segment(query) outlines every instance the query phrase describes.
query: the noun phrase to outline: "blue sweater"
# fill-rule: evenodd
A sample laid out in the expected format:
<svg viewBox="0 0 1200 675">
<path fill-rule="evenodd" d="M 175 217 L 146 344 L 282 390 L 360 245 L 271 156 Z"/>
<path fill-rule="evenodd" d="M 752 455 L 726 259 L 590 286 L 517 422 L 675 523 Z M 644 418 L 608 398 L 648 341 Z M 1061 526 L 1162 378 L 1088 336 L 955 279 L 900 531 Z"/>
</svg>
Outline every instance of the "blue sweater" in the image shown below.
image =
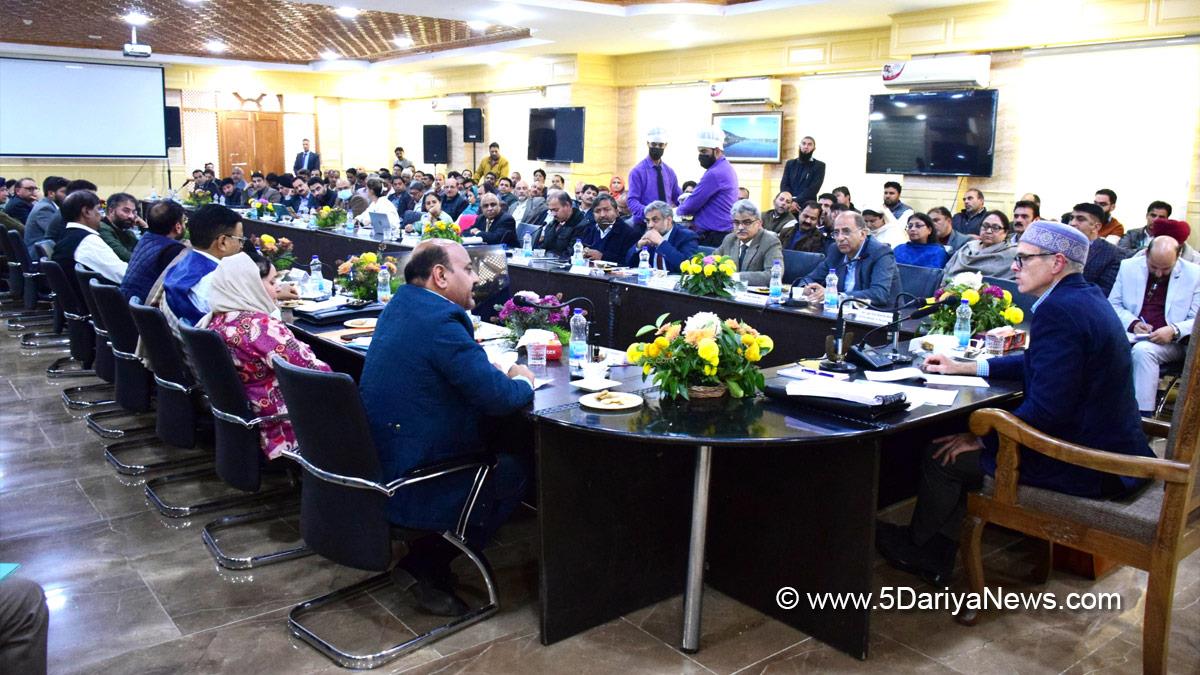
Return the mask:
<svg viewBox="0 0 1200 675">
<path fill-rule="evenodd" d="M 897 264 L 901 264 L 939 269 L 944 268 L 949 257 L 944 247 L 939 243 L 927 244 L 916 244 L 909 242 L 895 248 L 894 253 Z"/>
<path fill-rule="evenodd" d="M 1023 354 L 990 359 L 988 367 L 990 377 L 1024 381 L 1024 400 L 1013 414 L 1040 431 L 1070 443 L 1121 454 L 1149 457 L 1153 456 L 1141 427 L 1141 420 L 1134 395 L 1131 353 L 1125 332 L 1104 295 L 1078 273 L 1063 278 L 1038 305 L 1030 322 L 1029 347 Z M 1080 496 L 1098 497 L 1131 490 L 1142 484 L 1139 479 L 1113 476 L 1063 462 L 1023 448 L 1019 466 L 1020 483 Z M 995 473 L 997 445 L 995 435 L 989 436 L 980 462 L 987 473 Z"/>
<path fill-rule="evenodd" d="M 121 285 L 121 292 L 127 300 L 136 297 L 144 300 L 162 272 L 184 247 L 183 243 L 165 236 L 148 231 L 138 242 L 132 253 L 125 276 Z"/>
</svg>

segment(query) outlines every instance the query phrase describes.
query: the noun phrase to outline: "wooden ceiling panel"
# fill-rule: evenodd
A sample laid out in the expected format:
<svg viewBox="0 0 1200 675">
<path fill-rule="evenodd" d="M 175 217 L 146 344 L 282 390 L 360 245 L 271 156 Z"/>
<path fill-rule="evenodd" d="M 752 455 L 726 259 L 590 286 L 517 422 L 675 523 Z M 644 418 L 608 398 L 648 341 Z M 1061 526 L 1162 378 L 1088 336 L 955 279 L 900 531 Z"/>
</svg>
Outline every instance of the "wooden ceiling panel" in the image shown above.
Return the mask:
<svg viewBox="0 0 1200 675">
<path fill-rule="evenodd" d="M 482 31 L 472 31 L 465 22 L 378 11 L 363 11 L 352 19 L 341 18 L 332 7 L 284 0 L 74 0 L 66 5 L 45 0 L 6 0 L 0 28 L 0 41 L 64 47 L 118 50 L 130 39 L 130 27 L 122 17 L 133 9 L 151 18 L 150 23 L 138 29 L 138 41 L 152 46 L 156 54 L 186 55 L 266 62 L 305 63 L 320 60 L 323 52 L 330 49 L 342 58 L 370 61 L 520 39 L 530 36 L 528 29 L 494 25 Z M 215 39 L 228 47 L 223 53 L 211 53 L 205 45 Z M 413 47 L 402 49 L 393 42 L 396 37 L 413 39 Z"/>
</svg>

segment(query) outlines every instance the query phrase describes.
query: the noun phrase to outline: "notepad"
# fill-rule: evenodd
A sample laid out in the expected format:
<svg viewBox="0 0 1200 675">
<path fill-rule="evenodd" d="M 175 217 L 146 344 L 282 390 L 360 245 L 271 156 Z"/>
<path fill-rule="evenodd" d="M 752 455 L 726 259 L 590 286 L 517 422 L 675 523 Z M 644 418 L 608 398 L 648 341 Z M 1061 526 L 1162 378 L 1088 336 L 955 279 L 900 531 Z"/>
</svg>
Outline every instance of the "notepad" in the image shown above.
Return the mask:
<svg viewBox="0 0 1200 675">
<path fill-rule="evenodd" d="M 1127 336 L 1128 340 L 1131 344 L 1149 340 L 1151 333 L 1137 334 L 1127 332 Z"/>
<path fill-rule="evenodd" d="M 953 386 L 990 387 L 986 379 L 975 376 L 963 376 L 926 373 L 915 367 L 910 367 L 885 371 L 867 371 L 863 374 L 868 379 L 875 382 L 893 382 L 908 379 L 920 379 L 930 384 Z"/>
</svg>

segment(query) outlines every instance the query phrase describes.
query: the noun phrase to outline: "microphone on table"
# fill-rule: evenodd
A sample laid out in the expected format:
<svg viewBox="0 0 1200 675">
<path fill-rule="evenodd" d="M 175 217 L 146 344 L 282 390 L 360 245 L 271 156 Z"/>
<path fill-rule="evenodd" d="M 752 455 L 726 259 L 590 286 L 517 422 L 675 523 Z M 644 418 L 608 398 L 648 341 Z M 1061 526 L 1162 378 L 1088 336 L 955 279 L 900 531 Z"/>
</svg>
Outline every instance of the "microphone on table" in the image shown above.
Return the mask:
<svg viewBox="0 0 1200 675">
<path fill-rule="evenodd" d="M 908 364 L 912 362 L 912 357 L 904 353 L 899 346 L 899 330 L 894 331 L 891 346 L 880 349 L 867 345 L 866 340 L 874 333 L 885 328 L 895 328 L 905 321 L 922 319 L 935 313 L 944 307 L 956 305 L 960 300 L 958 296 L 950 295 L 931 305 L 917 309 L 904 318 L 898 316 L 901 309 L 909 307 L 919 300 L 910 294 L 904 293 L 900 295 L 909 297 L 910 301 L 893 309 L 893 321 L 871 329 L 847 352 L 847 359 L 867 370 L 877 370 L 901 363 Z"/>
<path fill-rule="evenodd" d="M 821 369 L 835 372 L 848 373 L 857 370 L 856 366 L 846 360 L 847 353 L 844 346 L 853 343 L 854 339 L 853 333 L 847 333 L 845 329 L 844 306 L 851 303 L 869 306 L 869 302 L 860 298 L 846 297 L 839 302 L 837 318 L 833 335 L 827 336 L 826 341 L 826 358 L 820 362 Z"/>
</svg>

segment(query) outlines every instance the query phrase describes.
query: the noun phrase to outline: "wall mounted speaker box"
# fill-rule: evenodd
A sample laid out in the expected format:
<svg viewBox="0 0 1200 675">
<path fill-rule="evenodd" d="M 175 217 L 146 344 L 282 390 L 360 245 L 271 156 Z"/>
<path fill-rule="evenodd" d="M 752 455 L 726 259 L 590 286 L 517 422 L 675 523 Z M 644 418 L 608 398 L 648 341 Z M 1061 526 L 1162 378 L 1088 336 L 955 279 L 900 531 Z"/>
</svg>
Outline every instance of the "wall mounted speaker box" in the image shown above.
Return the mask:
<svg viewBox="0 0 1200 675">
<path fill-rule="evenodd" d="M 423 129 L 424 149 L 424 155 L 423 160 L 425 164 L 448 164 L 449 129 L 448 125 L 424 125 Z"/>
<path fill-rule="evenodd" d="M 483 113 L 481 108 L 468 108 L 463 110 L 463 142 L 483 142 Z"/>
<path fill-rule="evenodd" d="M 175 148 L 182 147 L 181 120 L 179 107 L 171 106 L 164 107 L 165 123 L 165 135 L 167 147 Z"/>
</svg>

